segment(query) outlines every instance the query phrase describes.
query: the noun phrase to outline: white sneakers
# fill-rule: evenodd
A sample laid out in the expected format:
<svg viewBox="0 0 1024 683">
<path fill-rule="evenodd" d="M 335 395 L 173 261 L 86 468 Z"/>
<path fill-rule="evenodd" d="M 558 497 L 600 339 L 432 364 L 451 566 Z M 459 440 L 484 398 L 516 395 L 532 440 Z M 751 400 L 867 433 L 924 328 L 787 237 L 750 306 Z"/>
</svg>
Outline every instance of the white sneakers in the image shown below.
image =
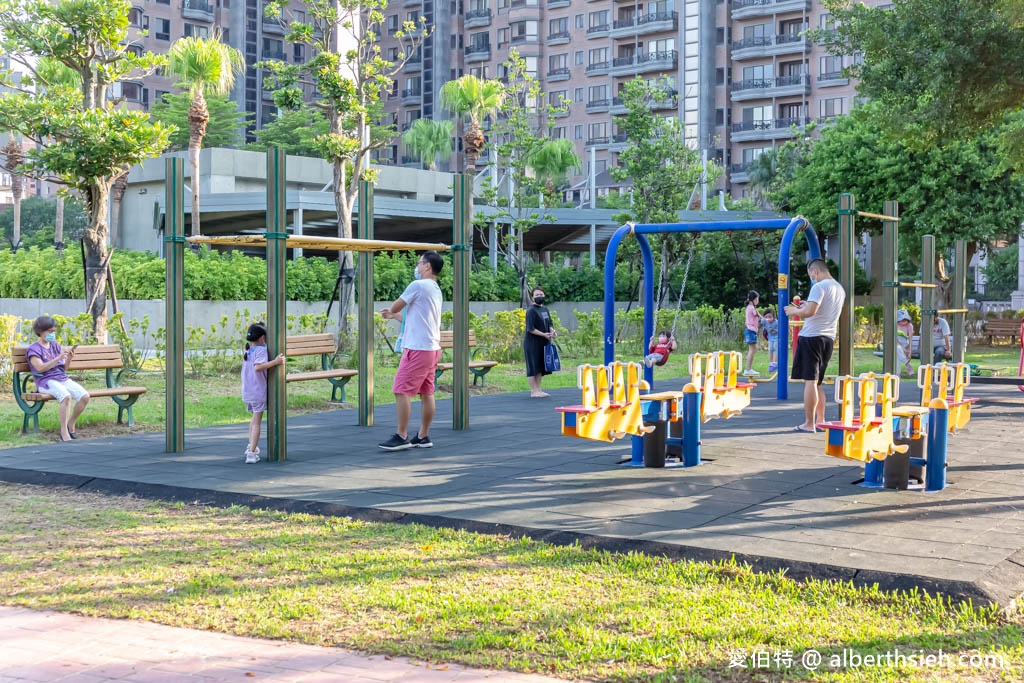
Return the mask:
<svg viewBox="0 0 1024 683">
<path fill-rule="evenodd" d="M 245 464 L 253 464 L 259 462 L 260 458 L 260 450 L 258 446 L 253 450 L 250 450 L 247 445 L 245 452 Z"/>
</svg>

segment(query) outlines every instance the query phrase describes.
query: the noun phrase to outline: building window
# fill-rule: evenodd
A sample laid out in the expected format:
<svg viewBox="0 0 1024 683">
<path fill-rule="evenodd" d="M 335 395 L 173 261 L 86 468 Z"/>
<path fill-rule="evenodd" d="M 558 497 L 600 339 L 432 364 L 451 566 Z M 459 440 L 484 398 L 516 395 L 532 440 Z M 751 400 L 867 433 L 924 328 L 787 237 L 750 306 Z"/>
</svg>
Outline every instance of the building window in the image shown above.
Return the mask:
<svg viewBox="0 0 1024 683">
<path fill-rule="evenodd" d="M 607 141 L 608 135 L 608 122 L 598 122 L 589 124 L 588 135 L 587 141 Z"/>
<path fill-rule="evenodd" d="M 486 31 L 470 34 L 470 46 L 474 48 L 485 48 L 489 46 L 489 33 Z M 500 39 L 500 30 L 499 32 L 499 41 Z"/>
<path fill-rule="evenodd" d="M 585 62 L 585 54 L 583 50 L 575 51 L 574 57 L 574 61 L 575 65 L 583 65 Z"/>
<path fill-rule="evenodd" d="M 567 132 L 567 128 L 564 126 L 557 126 L 552 129 L 551 136 L 554 139 L 562 139 L 566 138 Z"/>
<path fill-rule="evenodd" d="M 574 95 L 573 102 L 582 102 L 584 98 L 584 90 L 581 86 L 574 89 Z"/>
<path fill-rule="evenodd" d="M 128 102 L 142 103 L 144 88 L 140 84 L 132 82 L 121 82 L 121 97 Z"/>
<path fill-rule="evenodd" d="M 762 40 L 771 33 L 769 24 L 762 23 L 757 25 L 747 26 L 743 28 L 743 37 L 744 41 L 748 41 L 750 45 L 762 45 L 766 43 Z M 757 41 L 762 38 L 761 42 Z"/>
<path fill-rule="evenodd" d="M 528 20 L 514 22 L 510 24 L 511 36 L 511 43 L 535 42 L 538 38 L 538 26 L 539 22 L 535 20 Z"/>
<path fill-rule="evenodd" d="M 790 20 L 780 21 L 779 28 L 779 34 L 794 39 L 798 38 L 804 31 L 806 29 L 806 25 L 802 19 L 794 19 Z"/>
<path fill-rule="evenodd" d="M 275 39 L 265 38 L 263 40 L 263 57 L 269 59 L 274 59 L 280 61 L 285 61 L 285 54 L 283 48 L 283 41 Z"/>
<path fill-rule="evenodd" d="M 303 64 L 305 61 L 305 44 L 295 43 L 293 46 L 293 59 L 296 64 Z"/>
<path fill-rule="evenodd" d="M 589 24 L 588 22 L 589 29 L 594 29 L 602 27 L 609 27 L 609 10 L 600 10 L 600 11 L 589 12 Z"/>
<path fill-rule="evenodd" d="M 184 26 L 183 33 L 184 37 L 188 37 L 209 38 L 209 27 L 189 23 L 185 23 Z"/>
<path fill-rule="evenodd" d="M 652 54 L 669 52 L 675 50 L 675 38 L 666 38 L 668 39 L 653 40 L 648 43 L 648 47 L 647 54 Z"/>
<path fill-rule="evenodd" d="M 481 65 L 483 66 L 470 67 L 469 74 L 481 79 L 485 80 L 489 78 L 489 65 Z"/>
<path fill-rule="evenodd" d="M 548 37 L 565 34 L 569 34 L 569 21 L 568 17 L 563 17 L 549 20 Z"/>
<path fill-rule="evenodd" d="M 798 120 L 803 117 L 803 107 L 802 103 L 779 104 L 779 118 L 794 121 Z"/>
<path fill-rule="evenodd" d="M 585 14 L 575 14 L 574 20 L 575 28 L 580 29 L 585 28 Z"/>
<path fill-rule="evenodd" d="M 578 140 L 583 139 L 584 126 L 581 124 L 576 124 L 574 127 L 574 139 Z"/>
<path fill-rule="evenodd" d="M 507 47 L 509 43 L 509 37 L 510 33 L 508 28 L 501 28 L 497 30 L 497 45 L 498 49 L 502 49 L 503 47 Z"/>
<path fill-rule="evenodd" d="M 820 56 L 820 78 L 842 78 L 843 63 L 842 56 Z"/>
<path fill-rule="evenodd" d="M 759 147 L 755 148 L 748 148 L 741 150 L 741 155 L 742 163 L 748 165 L 757 160 L 762 154 L 771 150 L 771 147 Z"/>
<path fill-rule="evenodd" d="M 846 105 L 846 98 L 842 97 L 821 99 L 819 103 L 819 117 L 827 119 L 847 114 Z"/>
<path fill-rule="evenodd" d="M 589 52 L 589 56 L 588 65 L 603 64 L 610 61 L 609 54 L 609 48 L 605 47 L 592 49 Z"/>
<path fill-rule="evenodd" d="M 819 16 L 819 28 L 823 30 L 830 31 L 834 31 L 836 28 L 836 24 L 833 17 L 830 13 L 825 13 Z"/>
<path fill-rule="evenodd" d="M 805 74 L 803 61 L 791 61 L 789 62 L 782 62 L 778 64 L 777 72 L 779 76 L 799 76 Z"/>
<path fill-rule="evenodd" d="M 143 28 L 144 13 L 142 9 L 137 7 L 132 7 L 129 11 L 128 17 L 130 25 L 135 28 L 139 29 Z"/>
<path fill-rule="evenodd" d="M 769 87 L 774 76 L 773 71 L 773 67 L 770 63 L 766 65 L 761 65 L 744 67 L 742 73 L 742 80 L 750 85 L 750 87 Z M 755 81 L 757 83 L 749 83 Z"/>
<path fill-rule="evenodd" d="M 773 118 L 771 105 L 761 105 L 763 106 L 747 107 L 742 110 L 742 120 L 744 124 L 750 124 L 753 129 L 768 129 Z"/>
<path fill-rule="evenodd" d="M 536 77 L 538 74 L 539 58 L 536 56 L 526 56 L 521 58 L 525 61 L 525 71 L 528 75 Z"/>
<path fill-rule="evenodd" d="M 725 67 L 720 67 L 715 70 L 715 85 L 721 85 L 725 84 Z"/>
<path fill-rule="evenodd" d="M 170 20 L 168 19 L 157 18 L 155 21 L 155 27 L 154 36 L 157 40 L 168 41 L 170 40 Z"/>
<path fill-rule="evenodd" d="M 596 85 L 589 87 L 588 100 L 589 103 L 597 102 L 609 99 L 609 90 L 608 85 Z"/>
<path fill-rule="evenodd" d="M 548 65 L 549 71 L 554 71 L 568 69 L 569 65 L 568 57 L 569 58 L 568 52 L 549 56 L 549 63 Z"/>
<path fill-rule="evenodd" d="M 164 101 L 165 96 L 170 95 L 169 91 L 155 90 L 154 98 L 156 103 L 160 103 Z"/>
<path fill-rule="evenodd" d="M 717 108 L 715 114 L 715 126 L 721 126 L 725 125 L 725 108 Z"/>
<path fill-rule="evenodd" d="M 399 26 L 399 18 L 397 14 L 387 16 L 387 30 L 390 32 L 394 32 L 398 30 Z"/>
<path fill-rule="evenodd" d="M 716 44 L 721 45 L 726 42 L 725 33 L 725 28 L 716 28 Z"/>
<path fill-rule="evenodd" d="M 560 90 L 558 91 L 553 91 L 548 93 L 548 104 L 554 107 L 562 107 L 567 99 L 568 100 L 568 90 Z"/>
</svg>

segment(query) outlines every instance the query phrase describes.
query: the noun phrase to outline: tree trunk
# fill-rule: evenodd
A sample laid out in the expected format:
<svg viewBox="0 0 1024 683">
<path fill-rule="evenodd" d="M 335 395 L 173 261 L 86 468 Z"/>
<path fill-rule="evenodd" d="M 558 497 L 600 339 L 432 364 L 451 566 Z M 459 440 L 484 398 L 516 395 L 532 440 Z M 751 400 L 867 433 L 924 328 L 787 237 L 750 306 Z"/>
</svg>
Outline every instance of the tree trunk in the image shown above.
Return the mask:
<svg viewBox="0 0 1024 683">
<path fill-rule="evenodd" d="M 11 175 L 11 188 L 13 204 L 13 221 L 11 243 L 12 251 L 17 251 L 21 241 L 21 200 L 23 192 L 23 179 L 18 173 L 18 168 L 24 160 L 24 154 L 20 143 L 12 135 L 3 150 L 6 156 L 7 168 Z"/>
<path fill-rule="evenodd" d="M 95 343 L 103 344 L 107 342 L 106 287 L 106 270 L 105 266 L 107 254 L 108 228 L 107 219 L 109 208 L 111 180 L 107 178 L 97 179 L 89 189 L 86 196 L 87 207 L 89 214 L 89 226 L 83 237 L 85 247 L 86 299 L 88 310 L 94 321 L 93 331 Z"/>
<path fill-rule="evenodd" d="M 117 178 L 114 183 L 112 189 L 112 208 L 110 222 L 110 242 L 111 246 L 120 246 L 118 242 L 120 235 L 119 227 L 121 206 L 127 187 L 127 172 Z"/>
<path fill-rule="evenodd" d="M 63 238 L 64 228 L 64 215 L 65 201 L 63 195 L 59 194 L 56 196 L 55 217 L 55 228 L 54 245 L 58 255 L 62 255 L 64 248 Z"/>
<path fill-rule="evenodd" d="M 333 165 L 336 210 L 338 218 L 338 238 L 351 238 L 353 234 L 352 212 L 355 195 L 350 188 L 351 183 L 358 187 L 358 173 L 353 169 L 354 178 L 350 180 L 346 171 L 346 162 L 338 159 Z M 340 340 L 343 344 L 348 339 L 350 332 L 349 316 L 354 314 L 355 309 L 354 264 L 354 254 L 350 251 L 340 251 L 338 264 L 341 283 L 339 294 L 339 311 Z"/>
<path fill-rule="evenodd" d="M 188 114 L 190 133 L 188 156 L 191 176 L 190 180 L 191 194 L 191 213 L 190 220 L 191 228 L 190 235 L 195 236 L 200 236 L 200 199 L 199 176 L 199 155 L 207 124 L 210 118 L 204 96 L 200 88 L 194 96 Z"/>
</svg>

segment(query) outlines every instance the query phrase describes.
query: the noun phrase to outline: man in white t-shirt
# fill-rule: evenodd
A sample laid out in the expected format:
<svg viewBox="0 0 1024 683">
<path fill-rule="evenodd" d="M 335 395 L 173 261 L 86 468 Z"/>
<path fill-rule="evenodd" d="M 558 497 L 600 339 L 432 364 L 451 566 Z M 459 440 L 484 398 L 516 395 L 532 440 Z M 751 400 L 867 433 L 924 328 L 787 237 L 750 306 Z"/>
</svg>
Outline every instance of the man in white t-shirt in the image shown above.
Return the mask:
<svg viewBox="0 0 1024 683">
<path fill-rule="evenodd" d="M 846 294 L 842 287 L 831 275 L 825 260 L 815 258 L 807 265 L 807 272 L 813 284 L 806 301 L 799 306 L 791 304 L 784 308 L 788 316 L 799 315 L 804 322 L 798 338 L 791 377 L 795 380 L 804 380 L 804 396 L 805 422 L 795 427 L 796 431 L 814 433 L 816 423 L 824 421 L 826 399 L 822 384 L 832 353 Z"/>
<path fill-rule="evenodd" d="M 391 307 L 380 312 L 385 319 L 397 319 L 402 310 L 406 308 L 403 337 L 403 353 L 393 385 L 397 409 L 397 432 L 388 440 L 379 444 L 381 449 L 393 451 L 415 448 L 432 448 L 429 431 L 435 412 L 435 372 L 441 355 L 440 338 L 442 295 L 436 280 L 443 267 L 443 260 L 436 251 L 428 251 L 417 261 L 414 279 Z M 421 399 L 421 425 L 415 436 L 410 439 L 407 431 L 411 415 L 411 398 L 418 394 Z"/>
<path fill-rule="evenodd" d="M 947 360 L 951 360 L 951 330 L 947 320 L 936 315 L 933 322 L 933 363 L 936 364 Z"/>
</svg>

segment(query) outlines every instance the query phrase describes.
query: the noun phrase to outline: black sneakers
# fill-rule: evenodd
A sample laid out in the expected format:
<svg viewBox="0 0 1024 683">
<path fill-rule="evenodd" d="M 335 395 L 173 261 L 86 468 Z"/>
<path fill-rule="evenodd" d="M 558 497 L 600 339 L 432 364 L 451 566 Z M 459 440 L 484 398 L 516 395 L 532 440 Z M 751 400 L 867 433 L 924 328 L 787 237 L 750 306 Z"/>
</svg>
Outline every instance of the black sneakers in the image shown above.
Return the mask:
<svg viewBox="0 0 1024 683">
<path fill-rule="evenodd" d="M 410 440 L 410 444 L 414 447 L 421 448 L 431 448 L 433 444 L 429 436 L 420 437 L 418 433 Z"/>
<path fill-rule="evenodd" d="M 391 438 L 384 442 L 378 444 L 379 448 L 390 451 L 394 451 L 408 449 L 414 447 L 414 444 L 408 439 L 404 438 L 396 432 Z"/>
</svg>

